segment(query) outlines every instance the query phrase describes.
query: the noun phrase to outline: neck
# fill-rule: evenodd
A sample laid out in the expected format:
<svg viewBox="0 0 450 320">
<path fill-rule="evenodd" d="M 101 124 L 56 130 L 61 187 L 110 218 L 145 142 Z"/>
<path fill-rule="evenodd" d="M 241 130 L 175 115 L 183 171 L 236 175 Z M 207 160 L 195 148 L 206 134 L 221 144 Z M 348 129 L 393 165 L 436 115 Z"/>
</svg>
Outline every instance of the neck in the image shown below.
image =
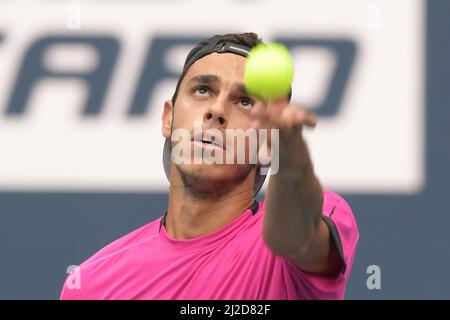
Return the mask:
<svg viewBox="0 0 450 320">
<path fill-rule="evenodd" d="M 166 222 L 166 229 L 169 235 L 176 239 L 189 239 L 201 236 L 215 231 L 230 223 L 252 205 L 254 200 L 253 189 L 254 174 L 249 174 L 243 182 L 235 187 L 232 191 L 216 199 L 198 198 L 187 192 L 183 186 L 177 183 L 172 183 L 170 189 L 169 201 Z"/>
</svg>

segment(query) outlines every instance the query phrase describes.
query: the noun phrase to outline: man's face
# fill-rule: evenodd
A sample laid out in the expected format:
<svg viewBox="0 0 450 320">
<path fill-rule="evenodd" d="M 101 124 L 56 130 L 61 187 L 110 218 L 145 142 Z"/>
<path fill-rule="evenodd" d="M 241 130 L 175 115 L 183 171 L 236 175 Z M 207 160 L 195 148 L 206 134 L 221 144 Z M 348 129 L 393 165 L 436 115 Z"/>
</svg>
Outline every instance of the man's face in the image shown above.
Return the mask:
<svg viewBox="0 0 450 320">
<path fill-rule="evenodd" d="M 228 53 L 219 54 L 214 53 L 206 56 L 195 62 L 189 69 L 181 83 L 175 106 L 169 108 L 167 101 L 163 118 L 163 134 L 167 138 L 178 129 L 187 129 L 194 140 L 194 122 L 201 123 L 203 132 L 209 129 L 216 129 L 222 133 L 224 147 L 227 148 L 226 141 L 226 129 L 241 129 L 246 130 L 251 128 L 253 121 L 250 114 L 253 105 L 263 103 L 248 95 L 245 91 L 243 81 L 245 58 L 236 54 Z M 252 170 L 257 168 L 255 164 L 248 164 L 248 155 L 245 164 L 238 164 L 236 159 L 238 154 L 244 152 L 247 156 L 249 144 L 245 143 L 244 150 L 236 150 L 239 145 L 235 144 L 233 152 L 234 158 L 231 164 L 185 164 L 176 164 L 182 174 L 200 179 L 222 182 L 228 184 L 245 179 Z M 216 149 L 211 151 L 211 147 L 198 141 L 191 141 L 192 148 L 210 148 L 209 151 L 213 153 L 221 151 Z M 224 162 L 226 161 L 229 150 L 222 150 Z M 171 130 L 167 129 L 171 117 Z"/>
</svg>

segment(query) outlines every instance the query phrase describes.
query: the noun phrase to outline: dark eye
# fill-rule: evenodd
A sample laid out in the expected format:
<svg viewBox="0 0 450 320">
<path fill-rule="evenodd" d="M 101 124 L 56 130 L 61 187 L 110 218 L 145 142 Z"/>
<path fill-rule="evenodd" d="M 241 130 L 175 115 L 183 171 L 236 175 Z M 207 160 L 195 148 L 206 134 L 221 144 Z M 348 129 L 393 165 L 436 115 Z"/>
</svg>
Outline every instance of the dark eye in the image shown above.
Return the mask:
<svg viewBox="0 0 450 320">
<path fill-rule="evenodd" d="M 194 88 L 193 92 L 203 96 L 204 95 L 208 93 L 209 92 L 209 88 L 202 86 Z"/>
<path fill-rule="evenodd" d="M 246 109 L 251 109 L 253 107 L 254 103 L 252 100 L 245 98 L 241 98 L 243 99 L 240 99 L 241 106 Z"/>
</svg>

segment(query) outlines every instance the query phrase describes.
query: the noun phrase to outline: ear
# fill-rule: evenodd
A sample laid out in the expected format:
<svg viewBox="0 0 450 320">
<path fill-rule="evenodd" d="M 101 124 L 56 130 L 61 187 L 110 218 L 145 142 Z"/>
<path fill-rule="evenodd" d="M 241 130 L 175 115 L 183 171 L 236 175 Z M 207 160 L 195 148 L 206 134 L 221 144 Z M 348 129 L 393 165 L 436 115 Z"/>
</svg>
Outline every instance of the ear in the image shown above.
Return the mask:
<svg viewBox="0 0 450 320">
<path fill-rule="evenodd" d="M 170 138 L 171 136 L 171 132 L 173 117 L 173 105 L 171 100 L 166 100 L 164 104 L 164 109 L 162 115 L 162 135 L 166 138 Z"/>
</svg>

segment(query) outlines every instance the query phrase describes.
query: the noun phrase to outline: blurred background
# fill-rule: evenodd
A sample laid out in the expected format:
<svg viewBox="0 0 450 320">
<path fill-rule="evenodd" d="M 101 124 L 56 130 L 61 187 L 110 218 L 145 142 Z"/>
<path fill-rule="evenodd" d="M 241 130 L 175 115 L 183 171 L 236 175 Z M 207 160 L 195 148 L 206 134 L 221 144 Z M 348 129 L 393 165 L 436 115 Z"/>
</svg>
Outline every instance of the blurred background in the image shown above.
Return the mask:
<svg viewBox="0 0 450 320">
<path fill-rule="evenodd" d="M 346 294 L 347 299 L 450 299 L 450 270 L 448 189 L 450 154 L 450 1 L 446 0 L 165 0 L 105 0 L 75 1 L 51 0 L 0 0 L 0 299 L 57 299 L 69 266 L 79 264 L 108 243 L 162 215 L 166 207 L 168 186 L 162 166 L 161 114 L 164 100 L 171 98 L 187 52 L 201 39 L 218 33 L 255 32 L 266 42 L 277 41 L 289 46 L 295 61 L 293 101 L 319 114 L 319 125 L 306 133 L 316 170 L 324 186 L 342 195 L 353 209 L 360 230 L 360 242 Z"/>
</svg>

